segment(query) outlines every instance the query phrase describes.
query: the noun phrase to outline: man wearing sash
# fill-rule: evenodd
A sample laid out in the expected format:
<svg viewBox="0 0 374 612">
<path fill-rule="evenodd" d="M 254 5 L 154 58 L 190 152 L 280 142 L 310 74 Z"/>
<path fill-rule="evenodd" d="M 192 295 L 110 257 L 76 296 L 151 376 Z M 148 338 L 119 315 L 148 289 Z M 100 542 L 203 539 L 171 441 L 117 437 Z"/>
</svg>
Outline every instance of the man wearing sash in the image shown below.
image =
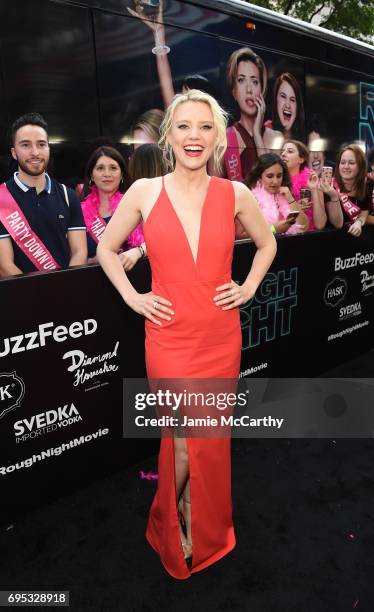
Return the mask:
<svg viewBox="0 0 374 612">
<path fill-rule="evenodd" d="M 50 271 L 87 263 L 87 250 L 85 228 L 79 200 L 74 191 L 50 178 L 46 171 L 50 155 L 46 123 L 42 116 L 37 113 L 29 113 L 17 119 L 12 126 L 12 157 L 18 162 L 18 172 L 4 184 L 0 185 L 0 273 L 2 277 L 37 271 Z"/>
</svg>

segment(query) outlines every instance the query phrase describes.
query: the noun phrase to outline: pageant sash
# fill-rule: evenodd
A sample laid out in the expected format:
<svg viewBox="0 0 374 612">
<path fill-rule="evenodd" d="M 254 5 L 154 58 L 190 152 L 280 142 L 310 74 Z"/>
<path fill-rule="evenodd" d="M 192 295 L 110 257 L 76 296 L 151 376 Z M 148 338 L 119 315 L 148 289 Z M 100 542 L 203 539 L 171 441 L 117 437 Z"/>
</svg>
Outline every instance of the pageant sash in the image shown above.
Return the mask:
<svg viewBox="0 0 374 612">
<path fill-rule="evenodd" d="M 95 217 L 91 220 L 85 219 L 87 231 L 88 231 L 90 235 L 97 244 L 101 238 L 107 226 L 106 222 L 104 220 L 98 212 Z"/>
<path fill-rule="evenodd" d="M 14 241 L 39 271 L 55 270 L 61 267 L 54 259 L 49 251 L 31 228 L 23 213 L 15 200 L 7 188 L 5 184 L 0 184 L 0 220 Z"/>
<path fill-rule="evenodd" d="M 227 176 L 230 180 L 234 180 L 243 181 L 242 171 L 240 157 L 240 152 L 238 140 L 235 130 L 232 126 L 227 129 L 226 136 L 227 134 L 227 148 L 225 154 L 225 161 Z"/>
<path fill-rule="evenodd" d="M 333 186 L 337 193 L 342 206 L 349 218 L 352 223 L 355 221 L 361 212 L 360 207 L 353 203 L 349 198 L 348 194 L 341 192 L 337 183 L 334 178 Z"/>
</svg>

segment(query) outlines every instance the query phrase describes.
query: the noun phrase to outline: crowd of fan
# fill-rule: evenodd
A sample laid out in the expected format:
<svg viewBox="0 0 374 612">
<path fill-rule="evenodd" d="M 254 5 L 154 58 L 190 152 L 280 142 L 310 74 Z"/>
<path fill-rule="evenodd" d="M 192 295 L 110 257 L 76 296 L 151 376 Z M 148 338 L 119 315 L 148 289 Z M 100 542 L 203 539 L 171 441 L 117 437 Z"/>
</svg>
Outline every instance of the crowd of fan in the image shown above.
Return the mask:
<svg viewBox="0 0 374 612">
<path fill-rule="evenodd" d="M 36 271 L 48 271 L 71 266 L 96 263 L 96 247 L 107 224 L 129 186 L 139 178 L 151 178 L 164 175 L 167 171 L 162 152 L 157 144 L 159 124 L 163 116 L 144 114 L 138 121 L 133 130 L 135 146 L 128 162 L 114 146 L 103 145 L 94 150 L 87 162 L 84 182 L 75 184 L 75 189 L 67 188 L 48 175 L 49 150 L 47 124 L 39 114 L 31 113 L 18 118 L 12 126 L 12 156 L 19 167 L 11 178 L 0 186 L 0 276 L 5 277 Z M 341 149 L 337 157 L 335 168 L 321 164 L 318 171 L 306 146 L 301 141 L 289 139 L 285 141 L 279 154 L 272 152 L 259 155 L 244 182 L 255 196 L 266 219 L 274 233 L 290 235 L 332 227 L 349 232 L 352 236 L 360 237 L 363 225 L 374 225 L 374 148 L 369 154 L 368 160 L 358 144 L 348 144 Z M 128 236 L 119 253 L 124 270 L 128 271 L 147 253 L 141 224 Z M 248 238 L 238 222 L 236 226 L 236 239 Z"/>
</svg>

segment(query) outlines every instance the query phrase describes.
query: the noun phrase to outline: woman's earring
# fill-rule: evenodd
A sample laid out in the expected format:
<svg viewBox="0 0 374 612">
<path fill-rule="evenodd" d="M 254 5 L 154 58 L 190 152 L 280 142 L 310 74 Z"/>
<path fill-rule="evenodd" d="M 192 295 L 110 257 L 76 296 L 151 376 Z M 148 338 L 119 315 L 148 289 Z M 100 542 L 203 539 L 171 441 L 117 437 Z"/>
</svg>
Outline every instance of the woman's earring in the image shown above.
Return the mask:
<svg viewBox="0 0 374 612">
<path fill-rule="evenodd" d="M 92 179 L 92 176 L 89 181 L 89 185 L 92 186 L 94 183 Z"/>
</svg>

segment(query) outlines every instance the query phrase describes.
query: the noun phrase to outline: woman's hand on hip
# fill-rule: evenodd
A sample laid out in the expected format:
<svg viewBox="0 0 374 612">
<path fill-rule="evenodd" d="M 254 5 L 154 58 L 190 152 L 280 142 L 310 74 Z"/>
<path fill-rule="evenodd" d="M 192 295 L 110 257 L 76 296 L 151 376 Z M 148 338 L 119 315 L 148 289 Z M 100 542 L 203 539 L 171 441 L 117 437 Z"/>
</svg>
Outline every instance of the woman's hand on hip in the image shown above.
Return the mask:
<svg viewBox="0 0 374 612">
<path fill-rule="evenodd" d="M 220 293 L 213 298 L 216 305 L 222 307 L 222 310 L 228 310 L 236 308 L 249 301 L 254 295 L 255 291 L 244 285 L 239 285 L 233 281 L 229 282 L 216 288 L 216 291 Z"/>
<path fill-rule="evenodd" d="M 172 303 L 166 299 L 151 292 L 143 294 L 137 293 L 129 300 L 128 305 L 136 312 L 142 315 L 151 321 L 161 326 L 163 324 L 159 319 L 170 321 L 175 313 L 171 308 Z"/>
</svg>

